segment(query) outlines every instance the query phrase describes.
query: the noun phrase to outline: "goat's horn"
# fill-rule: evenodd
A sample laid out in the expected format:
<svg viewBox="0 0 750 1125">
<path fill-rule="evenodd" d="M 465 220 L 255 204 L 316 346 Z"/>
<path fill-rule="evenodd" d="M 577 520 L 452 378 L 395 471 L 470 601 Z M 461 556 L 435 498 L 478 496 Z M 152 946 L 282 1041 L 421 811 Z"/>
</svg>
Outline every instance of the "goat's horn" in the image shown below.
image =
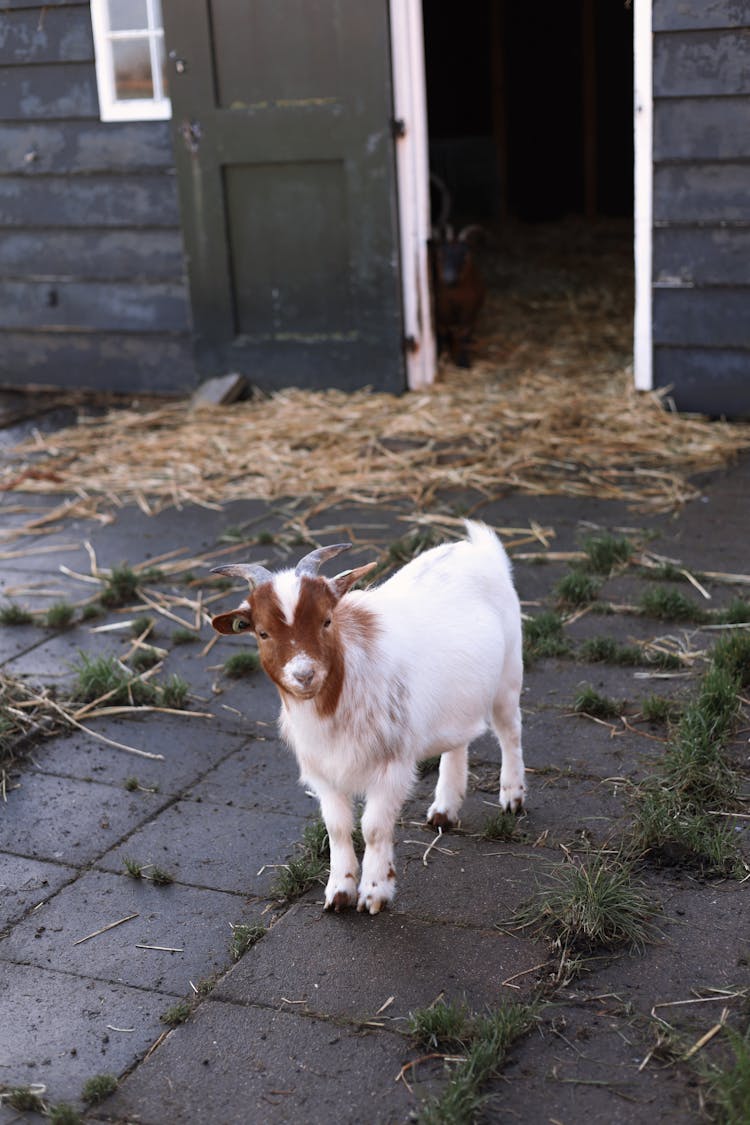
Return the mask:
<svg viewBox="0 0 750 1125">
<path fill-rule="evenodd" d="M 318 570 L 322 563 L 351 548 L 352 543 L 341 543 L 327 546 L 314 550 L 300 560 L 295 569 L 295 573 L 298 577 L 307 576 L 317 576 Z"/>
<path fill-rule="evenodd" d="M 220 574 L 225 576 L 242 578 L 247 581 L 251 590 L 263 583 L 272 580 L 273 574 L 266 568 L 259 564 L 231 564 L 211 569 L 211 573 Z"/>
</svg>

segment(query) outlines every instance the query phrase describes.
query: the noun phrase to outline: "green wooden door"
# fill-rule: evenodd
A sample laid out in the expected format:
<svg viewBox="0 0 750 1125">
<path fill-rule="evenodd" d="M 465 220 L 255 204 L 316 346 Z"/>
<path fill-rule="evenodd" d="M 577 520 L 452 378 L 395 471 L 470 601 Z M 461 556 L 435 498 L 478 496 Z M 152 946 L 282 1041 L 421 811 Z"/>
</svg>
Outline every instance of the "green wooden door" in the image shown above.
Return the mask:
<svg viewBox="0 0 750 1125">
<path fill-rule="evenodd" d="M 207 376 L 239 370 L 264 389 L 286 386 L 355 388 L 367 385 L 396 392 L 405 389 L 387 0 L 163 0 L 176 159 L 199 370 Z"/>
</svg>

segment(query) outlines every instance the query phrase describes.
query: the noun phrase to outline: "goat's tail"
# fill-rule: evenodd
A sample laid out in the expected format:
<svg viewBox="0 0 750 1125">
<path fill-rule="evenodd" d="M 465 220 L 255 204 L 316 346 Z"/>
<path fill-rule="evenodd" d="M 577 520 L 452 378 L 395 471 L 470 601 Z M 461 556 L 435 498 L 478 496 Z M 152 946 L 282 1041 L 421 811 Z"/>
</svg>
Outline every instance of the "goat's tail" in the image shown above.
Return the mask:
<svg viewBox="0 0 750 1125">
<path fill-rule="evenodd" d="M 496 532 L 486 524 L 478 521 L 464 520 L 468 538 L 470 543 L 484 552 L 489 556 L 495 558 L 510 578 L 512 573 L 511 562 Z"/>
</svg>

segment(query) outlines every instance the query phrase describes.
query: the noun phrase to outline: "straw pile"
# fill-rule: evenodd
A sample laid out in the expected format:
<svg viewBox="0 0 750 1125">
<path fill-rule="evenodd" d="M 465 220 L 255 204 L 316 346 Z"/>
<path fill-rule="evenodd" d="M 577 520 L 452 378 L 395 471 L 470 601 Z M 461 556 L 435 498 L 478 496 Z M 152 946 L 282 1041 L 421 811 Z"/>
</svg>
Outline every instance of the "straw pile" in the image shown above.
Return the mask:
<svg viewBox="0 0 750 1125">
<path fill-rule="evenodd" d="M 424 511 L 446 490 L 471 490 L 491 498 L 510 488 L 531 494 L 558 494 L 619 499 L 650 510 L 671 510 L 697 494 L 688 475 L 724 466 L 738 451 L 750 447 L 750 427 L 670 414 L 657 394 L 635 393 L 627 362 L 630 351 L 632 279 L 616 268 L 606 275 L 531 293 L 507 278 L 496 286 L 484 312 L 475 365 L 469 372 L 446 367 L 435 387 L 398 398 L 380 393 L 290 390 L 226 407 L 192 408 L 186 403 L 168 403 L 153 408 L 117 410 L 19 447 L 1 482 L 5 488 L 76 494 L 79 513 L 136 502 L 146 512 L 183 504 L 218 506 L 234 499 L 304 497 L 312 504 L 355 501 L 373 504 L 399 498 Z"/>
</svg>

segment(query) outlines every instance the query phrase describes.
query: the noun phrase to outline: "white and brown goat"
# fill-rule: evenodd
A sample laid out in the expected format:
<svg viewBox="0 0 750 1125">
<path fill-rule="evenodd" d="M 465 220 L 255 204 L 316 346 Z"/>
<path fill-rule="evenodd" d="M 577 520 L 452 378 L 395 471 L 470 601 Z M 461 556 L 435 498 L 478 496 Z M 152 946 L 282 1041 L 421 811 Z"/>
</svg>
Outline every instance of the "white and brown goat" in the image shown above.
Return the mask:
<svg viewBox="0 0 750 1125">
<path fill-rule="evenodd" d="M 316 792 L 330 841 L 330 876 L 325 893 L 326 910 L 354 906 L 375 915 L 395 894 L 393 837 L 396 820 L 414 782 L 418 761 L 442 754 L 437 787 L 427 816 L 432 826 L 448 827 L 457 820 L 466 789 L 468 744 L 489 728 L 495 732 L 501 744 L 500 807 L 516 811 L 523 807 L 525 787 L 521 739 L 522 634 L 520 609 L 507 556 L 496 535 L 485 525 L 467 521 L 468 539 L 432 548 L 415 559 L 382 584 L 361 591 L 350 588 L 376 565 L 372 563 L 327 579 L 317 573 L 320 565 L 351 545 L 337 544 L 312 551 L 295 568 L 273 573 L 258 565 L 233 565 L 216 568 L 219 573 L 248 580 L 251 592 L 236 610 L 214 617 L 212 626 L 221 633 L 252 631 L 257 638 L 261 663 L 281 696 L 280 728 L 297 759 L 302 782 Z M 365 797 L 362 825 L 365 847 L 361 876 L 352 843 L 353 799 Z"/>
</svg>

